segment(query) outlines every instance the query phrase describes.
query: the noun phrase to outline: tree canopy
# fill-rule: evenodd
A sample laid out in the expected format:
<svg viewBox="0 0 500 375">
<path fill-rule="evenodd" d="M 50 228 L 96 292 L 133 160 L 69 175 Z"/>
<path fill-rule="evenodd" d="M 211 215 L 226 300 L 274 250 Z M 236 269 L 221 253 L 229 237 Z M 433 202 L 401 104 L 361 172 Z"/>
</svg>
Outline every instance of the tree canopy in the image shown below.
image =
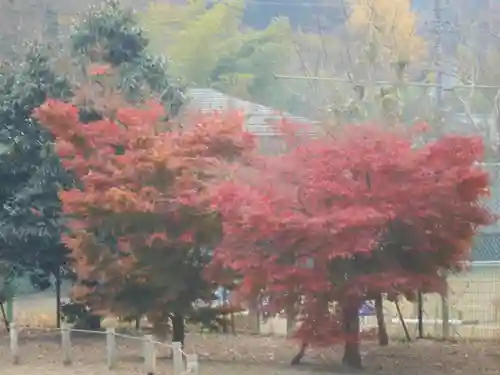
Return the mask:
<svg viewBox="0 0 500 375">
<path fill-rule="evenodd" d="M 146 36 L 133 9 L 121 7 L 118 1 L 108 0 L 97 6 L 91 7 L 81 22 L 77 23 L 70 37 L 71 47 L 74 56 L 81 64 L 85 70 L 91 62 L 99 65 L 108 64 L 115 68 L 120 67 L 117 76 L 116 88 L 123 92 L 127 99 L 138 100 L 145 95 L 152 95 L 158 98 L 164 104 L 169 115 L 176 115 L 183 103 L 183 91 L 179 81 L 167 72 L 167 63 L 162 55 L 153 55 L 148 52 L 149 40 Z"/>
<path fill-rule="evenodd" d="M 210 273 L 216 278 L 228 269 L 240 275 L 239 294 L 250 299 L 265 299 L 270 313 L 293 310 L 300 324 L 296 336 L 303 342 L 315 345 L 330 345 L 341 340 L 346 342 L 344 362 L 360 367 L 358 309 L 363 301 L 381 293 L 410 296 L 418 290 L 440 291 L 442 286 L 442 272 L 459 269 L 469 257 L 471 240 L 479 226 L 491 223 L 490 213 L 480 204 L 480 198 L 488 193 L 488 174 L 475 164 L 482 159 L 482 141 L 478 138 L 447 136 L 421 147 L 416 147 L 405 130 L 391 130 L 371 124 L 367 126 L 350 126 L 341 133 L 314 140 L 304 139 L 288 129 L 289 151 L 282 155 L 259 158 L 233 174 L 233 179 L 214 188 L 214 202 L 224 220 L 224 238 L 215 251 Z"/>
<path fill-rule="evenodd" d="M 59 201 L 57 193 L 60 186 L 70 186 L 74 180 L 60 166 L 58 158 L 51 151 L 51 136 L 31 118 L 31 111 L 45 101 L 49 96 L 64 99 L 70 95 L 70 86 L 66 79 L 57 75 L 53 70 L 51 56 L 52 51 L 49 47 L 35 44 L 29 46 L 26 55 L 17 63 L 6 67 L 1 78 L 2 82 L 0 94 L 0 133 L 2 148 L 0 156 L 0 172 L 2 176 L 0 227 L 0 252 L 2 261 L 11 265 L 16 271 L 13 276 L 27 272 L 36 277 L 32 280 L 40 286 L 47 286 L 47 276 L 55 273 L 64 261 L 64 249 L 60 244 Z"/>
<path fill-rule="evenodd" d="M 123 315 L 138 315 L 157 312 L 156 319 L 171 320 L 174 328 L 173 341 L 184 341 L 183 318 L 192 310 L 194 300 L 212 300 L 213 285 L 203 280 L 202 271 L 211 258 L 211 250 L 221 236 L 221 223 L 217 214 L 212 208 L 206 192 L 206 185 L 221 173 L 221 165 L 242 156 L 253 147 L 253 138 L 242 130 L 242 117 L 238 115 L 192 115 L 182 127 L 171 120 L 165 122 L 165 111 L 160 102 L 124 103 L 110 110 L 99 120 L 82 123 L 77 106 L 50 99 L 35 111 L 35 116 L 56 138 L 56 151 L 66 169 L 76 175 L 80 185 L 60 193 L 68 229 L 63 241 L 70 250 L 78 279 L 75 297 L 95 310 Z M 105 72 L 100 71 L 93 84 L 106 84 L 106 79 L 120 71 L 108 67 Z"/>
</svg>

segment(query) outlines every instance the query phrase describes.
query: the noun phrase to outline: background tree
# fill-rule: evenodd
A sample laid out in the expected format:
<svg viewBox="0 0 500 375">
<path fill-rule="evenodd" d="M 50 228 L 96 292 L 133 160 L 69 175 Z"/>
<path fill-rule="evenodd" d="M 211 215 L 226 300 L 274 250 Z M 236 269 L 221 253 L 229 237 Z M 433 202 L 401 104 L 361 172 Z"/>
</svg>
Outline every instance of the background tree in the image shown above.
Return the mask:
<svg viewBox="0 0 500 375">
<path fill-rule="evenodd" d="M 70 33 L 70 27 L 81 12 L 85 12 L 88 7 L 97 4 L 101 4 L 103 0 L 70 0 L 63 2 L 56 0 L 7 0 L 0 4 L 2 23 L 0 30 L 2 37 L 0 44 L 0 59 L 10 59 L 23 54 L 24 52 L 23 44 L 28 40 L 35 40 L 40 43 L 56 43 Z M 124 6 L 130 7 L 131 6 L 137 9 L 146 7 L 149 0 L 121 0 L 120 3 Z"/>
<path fill-rule="evenodd" d="M 69 39 L 70 45 L 70 54 L 66 58 L 67 64 L 63 64 L 66 74 L 70 76 L 76 89 L 73 101 L 80 109 L 80 114 L 82 122 L 92 122 L 110 114 L 116 107 L 125 102 L 140 102 L 148 98 L 154 98 L 161 102 L 169 116 L 174 117 L 178 114 L 184 98 L 183 89 L 179 81 L 167 73 L 166 60 L 161 56 L 150 55 L 147 51 L 149 40 L 140 27 L 134 11 L 130 8 L 121 7 L 118 1 L 111 0 L 89 8 L 75 25 Z M 113 70 L 113 77 L 108 77 L 104 86 L 87 73 L 90 66 L 93 74 L 101 75 L 108 68 Z M 93 328 L 98 328 L 99 318 L 82 316 L 83 324 L 91 324 Z M 88 311 L 77 304 L 67 305 L 65 311 L 74 316 L 74 311 Z"/>
<path fill-rule="evenodd" d="M 496 67 L 500 59 L 500 53 L 498 46 L 500 31 L 497 26 L 500 14 L 498 7 L 481 5 L 472 7 L 467 2 L 459 1 L 455 6 L 446 9 L 448 28 L 452 30 L 444 36 L 445 53 L 443 57 L 443 64 L 446 69 L 446 77 L 454 85 L 464 85 L 469 87 L 454 88 L 445 93 L 446 99 L 444 113 L 446 118 L 453 126 L 450 130 L 481 134 L 486 141 L 487 151 L 485 158 L 494 161 L 498 160 L 500 143 L 499 131 L 500 127 L 500 108 L 499 95 L 500 79 Z"/>
<path fill-rule="evenodd" d="M 347 25 L 349 29 L 363 45 L 360 51 L 365 57 L 369 66 L 359 67 L 359 71 L 365 71 L 367 75 L 376 73 L 375 69 L 379 70 L 378 78 L 382 78 L 380 72 L 393 77 L 399 73 L 404 73 L 404 69 L 409 65 L 426 57 L 426 41 L 417 34 L 417 17 L 411 8 L 411 2 L 407 0 L 397 0 L 393 1 L 381 0 L 350 0 L 349 16 Z M 358 62 L 363 65 L 363 60 Z"/>
<path fill-rule="evenodd" d="M 285 17 L 290 20 L 292 27 L 296 30 L 304 29 L 306 30 L 316 23 L 318 13 L 322 14 L 324 18 L 330 20 L 329 26 L 334 27 L 343 20 L 338 16 L 341 11 L 342 0 L 324 1 L 317 1 L 313 3 L 306 3 L 299 1 L 264 1 L 260 2 L 248 3 L 245 8 L 244 19 L 245 23 L 251 27 L 257 29 L 263 29 L 276 18 L 281 17 Z"/>
<path fill-rule="evenodd" d="M 152 41 L 151 50 L 157 53 L 166 53 L 172 61 L 171 71 L 174 75 L 183 77 L 189 85 L 201 87 L 212 87 L 231 95 L 282 108 L 287 107 L 286 96 L 279 83 L 274 80 L 273 73 L 286 64 L 291 52 L 291 29 L 286 19 L 281 18 L 273 20 L 267 27 L 261 30 L 254 30 L 242 23 L 245 5 L 242 0 L 231 0 L 217 1 L 208 7 L 204 1 L 194 0 L 183 4 L 165 3 L 152 3 L 142 15 L 143 23 Z"/>
<path fill-rule="evenodd" d="M 478 201 L 488 192 L 488 174 L 475 164 L 483 158 L 480 138 L 448 136 L 417 148 L 405 129 L 393 130 L 371 125 L 357 127 L 351 126 L 333 135 L 324 135 L 318 140 L 302 140 L 289 131 L 289 152 L 277 157 L 260 158 L 251 166 L 244 166 L 231 180 L 214 190 L 214 201 L 224 219 L 224 236 L 222 244 L 215 250 L 211 273 L 217 278 L 218 271 L 228 268 L 242 276 L 238 293 L 249 298 L 267 299 L 268 313 L 295 310 L 300 324 L 295 336 L 304 344 L 326 345 L 345 340 L 344 364 L 360 367 L 358 310 L 362 302 L 382 293 L 411 296 L 416 290 L 439 291 L 442 286 L 441 272 L 460 269 L 463 261 L 468 259 L 471 240 L 479 226 L 491 223 L 489 213 Z"/>
<path fill-rule="evenodd" d="M 56 150 L 66 168 L 77 176 L 80 185 L 60 193 L 69 232 L 63 241 L 71 250 L 78 279 L 74 297 L 98 311 L 115 313 L 121 316 L 150 313 L 154 326 L 163 326 L 168 318 L 173 323 L 173 341 L 184 342 L 184 318 L 192 311 L 195 300 L 212 300 L 213 285 L 204 280 L 201 272 L 212 256 L 210 250 L 221 236 L 221 224 L 206 195 L 206 184 L 220 174 L 221 159 L 231 161 L 253 148 L 253 138 L 242 131 L 243 117 L 214 115 L 194 116 L 181 128 L 174 121 L 165 122 L 165 112 L 160 104 L 148 102 L 136 102 L 137 107 L 108 107 L 100 120 L 81 123 L 77 107 L 57 101 L 48 101 L 36 111 L 36 117 L 56 136 Z M 95 78 L 94 85 L 103 86 L 120 72 L 119 68 L 109 67 Z"/>
<path fill-rule="evenodd" d="M 2 149 L 0 156 L 0 173 L 2 180 L 0 195 L 1 206 L 0 215 L 0 258 L 4 265 L 10 265 L 10 278 L 29 276 L 34 285 L 43 289 L 52 285 L 50 278 L 60 279 L 60 267 L 66 265 L 66 250 L 60 243 L 60 207 L 57 193 L 60 186 L 71 186 L 72 178 L 60 166 L 58 158 L 51 152 L 51 136 L 30 117 L 32 110 L 43 103 L 49 96 L 57 98 L 67 98 L 70 94 L 70 88 L 66 79 L 57 75 L 52 66 L 53 49 L 34 44 L 28 47 L 26 55 L 12 64 L 4 67 L 0 92 L 0 142 Z M 57 290 L 59 294 L 60 283 L 56 282 Z"/>
<path fill-rule="evenodd" d="M 118 1 L 108 0 L 97 6 L 91 7 L 76 25 L 70 37 L 71 49 L 80 66 L 81 72 L 85 78 L 85 70 L 89 64 L 103 65 L 108 64 L 114 68 L 118 68 L 116 88 L 123 92 L 127 100 L 140 100 L 145 94 L 151 94 L 158 98 L 164 104 L 169 115 L 174 116 L 178 113 L 183 101 L 183 92 L 179 81 L 167 73 L 167 65 L 165 59 L 161 56 L 149 55 L 148 50 L 149 40 L 145 35 L 139 24 L 133 9 L 121 7 Z"/>
<path fill-rule="evenodd" d="M 100 115 L 93 100 L 95 93 L 90 90 L 89 78 L 82 72 L 82 68 L 89 60 L 99 62 L 105 61 L 120 70 L 120 74 L 114 85 L 133 99 L 141 98 L 147 92 L 154 92 L 174 116 L 182 102 L 182 91 L 167 74 L 164 62 L 147 54 L 145 50 L 148 42 L 135 22 L 133 12 L 121 9 L 116 2 L 107 2 L 98 7 L 92 8 L 85 14 L 81 23 L 76 23 L 70 40 L 62 43 L 65 48 L 63 53 L 47 44 L 34 43 L 28 46 L 24 55 L 3 66 L 0 93 L 0 143 L 2 147 L 0 170 L 3 180 L 0 196 L 2 207 L 0 214 L 0 259 L 16 269 L 10 275 L 14 277 L 28 274 L 33 284 L 45 288 L 51 285 L 50 278 L 59 279 L 59 266 L 64 264 L 67 271 L 72 269 L 66 262 L 67 249 L 60 244 L 60 204 L 57 190 L 73 185 L 73 177 L 60 167 L 59 158 L 52 151 L 52 136 L 31 117 L 31 112 L 45 101 L 48 97 L 66 99 L 73 98 L 72 85 L 78 86 L 79 99 L 77 104 L 81 106 L 84 120 L 90 120 Z M 122 30 L 117 35 L 113 29 Z"/>
<path fill-rule="evenodd" d="M 386 124 L 390 118 L 411 122 L 416 118 L 432 120 L 434 113 L 428 108 L 431 98 L 427 89 L 412 87 L 404 83 L 411 80 L 421 81 L 428 66 L 422 64 L 427 55 L 427 42 L 417 28 L 419 19 L 413 11 L 408 0 L 389 1 L 379 0 L 340 0 L 334 4 L 326 4 L 315 11 L 314 17 L 308 27 L 294 32 L 294 53 L 288 63 L 280 68 L 277 73 L 291 78 L 281 78 L 288 93 L 294 95 L 296 112 L 336 125 L 368 119 L 383 118 Z M 324 13 L 336 8 L 336 22 L 332 22 Z M 303 79 L 292 78 L 301 75 Z M 375 84 L 382 80 L 385 84 Z"/>
</svg>

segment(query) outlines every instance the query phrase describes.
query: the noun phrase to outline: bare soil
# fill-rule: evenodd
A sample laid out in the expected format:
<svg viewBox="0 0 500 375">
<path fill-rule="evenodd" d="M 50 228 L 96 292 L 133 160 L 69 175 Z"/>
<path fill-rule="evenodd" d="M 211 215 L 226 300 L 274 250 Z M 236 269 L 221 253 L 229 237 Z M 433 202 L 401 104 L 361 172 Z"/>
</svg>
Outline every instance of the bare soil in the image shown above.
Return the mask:
<svg viewBox="0 0 500 375">
<path fill-rule="evenodd" d="M 298 349 L 293 343 L 282 338 L 270 337 L 219 335 L 212 334 L 202 335 L 193 333 L 188 336 L 185 351 L 189 353 L 197 352 L 200 358 L 200 375 L 313 375 L 354 373 L 343 368 L 338 363 L 343 350 L 339 348 L 328 350 L 310 350 L 301 365 L 292 368 L 288 363 Z M 23 374 L 36 375 L 100 375 L 104 373 L 127 375 L 143 374 L 140 340 L 117 339 L 119 361 L 116 370 L 109 372 L 106 367 L 105 337 L 103 335 L 74 333 L 72 337 L 73 353 L 73 364 L 66 367 L 62 365 L 58 335 L 54 333 L 24 330 L 20 335 L 20 364 L 16 365 L 11 364 L 9 352 L 9 340 L 6 334 L 0 335 L 0 374 L 5 375 Z M 396 343 L 383 348 L 371 343 L 364 344 L 363 349 L 365 368 L 363 373 L 373 375 L 446 375 L 450 374 L 481 375 L 500 374 L 500 342 L 447 343 L 432 341 L 421 341 L 408 344 Z M 172 374 L 172 364 L 168 349 L 159 348 L 158 375 Z"/>
</svg>

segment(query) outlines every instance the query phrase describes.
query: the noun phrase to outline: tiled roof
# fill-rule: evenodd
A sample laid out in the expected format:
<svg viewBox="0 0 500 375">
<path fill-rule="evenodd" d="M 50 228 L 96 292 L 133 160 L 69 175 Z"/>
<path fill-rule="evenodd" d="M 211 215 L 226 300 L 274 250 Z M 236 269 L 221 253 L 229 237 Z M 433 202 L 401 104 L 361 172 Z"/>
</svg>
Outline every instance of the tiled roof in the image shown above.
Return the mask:
<svg viewBox="0 0 500 375">
<path fill-rule="evenodd" d="M 229 96 L 215 90 L 201 88 L 203 89 L 192 89 L 188 90 L 187 95 L 189 101 L 188 106 L 203 111 L 233 109 L 241 110 L 247 115 L 246 130 L 256 135 L 264 136 L 265 135 L 276 135 L 273 127 L 269 125 L 269 121 L 277 120 L 283 117 L 296 123 L 301 123 L 314 125 L 315 122 L 306 118 L 291 115 L 287 113 L 283 113 L 275 109 Z"/>
</svg>

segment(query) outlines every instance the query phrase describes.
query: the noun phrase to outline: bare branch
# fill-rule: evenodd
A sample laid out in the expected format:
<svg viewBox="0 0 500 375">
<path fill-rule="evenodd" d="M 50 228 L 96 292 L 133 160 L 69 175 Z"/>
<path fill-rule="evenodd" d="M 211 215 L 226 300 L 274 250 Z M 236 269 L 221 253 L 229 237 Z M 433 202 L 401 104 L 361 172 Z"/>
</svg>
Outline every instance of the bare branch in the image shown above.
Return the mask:
<svg viewBox="0 0 500 375">
<path fill-rule="evenodd" d="M 304 60 L 300 51 L 300 49 L 296 41 L 295 41 L 291 44 L 293 44 L 295 50 L 303 71 L 303 73 L 306 77 L 310 77 L 312 75 L 311 74 Z M 316 86 L 311 80 L 307 80 L 310 87 L 313 92 L 316 92 Z"/>
<path fill-rule="evenodd" d="M 323 66 L 325 65 L 328 59 L 328 54 L 326 46 L 324 32 L 323 28 L 321 24 L 320 18 L 318 13 L 316 13 L 316 17 L 318 30 L 322 47 L 323 59 Z M 319 71 L 319 63 L 320 59 L 318 58 L 317 64 L 316 66 L 315 75 L 318 75 Z"/>
<path fill-rule="evenodd" d="M 474 126 L 476 130 L 481 130 L 475 121 L 470 108 L 469 104 L 455 91 L 453 91 L 454 95 L 461 103 L 463 107 L 468 120 L 472 126 Z"/>
<path fill-rule="evenodd" d="M 347 42 L 347 46 L 346 50 L 348 58 L 349 66 L 350 64 L 351 71 L 353 71 L 355 66 L 352 55 L 349 42 L 348 44 Z M 345 5 L 345 0 L 341 0 L 341 6 L 346 22 L 349 20 L 350 16 L 348 13 L 346 3 Z M 348 74 L 349 82 L 354 83 L 352 79 L 352 74 L 350 77 Z"/>
</svg>

